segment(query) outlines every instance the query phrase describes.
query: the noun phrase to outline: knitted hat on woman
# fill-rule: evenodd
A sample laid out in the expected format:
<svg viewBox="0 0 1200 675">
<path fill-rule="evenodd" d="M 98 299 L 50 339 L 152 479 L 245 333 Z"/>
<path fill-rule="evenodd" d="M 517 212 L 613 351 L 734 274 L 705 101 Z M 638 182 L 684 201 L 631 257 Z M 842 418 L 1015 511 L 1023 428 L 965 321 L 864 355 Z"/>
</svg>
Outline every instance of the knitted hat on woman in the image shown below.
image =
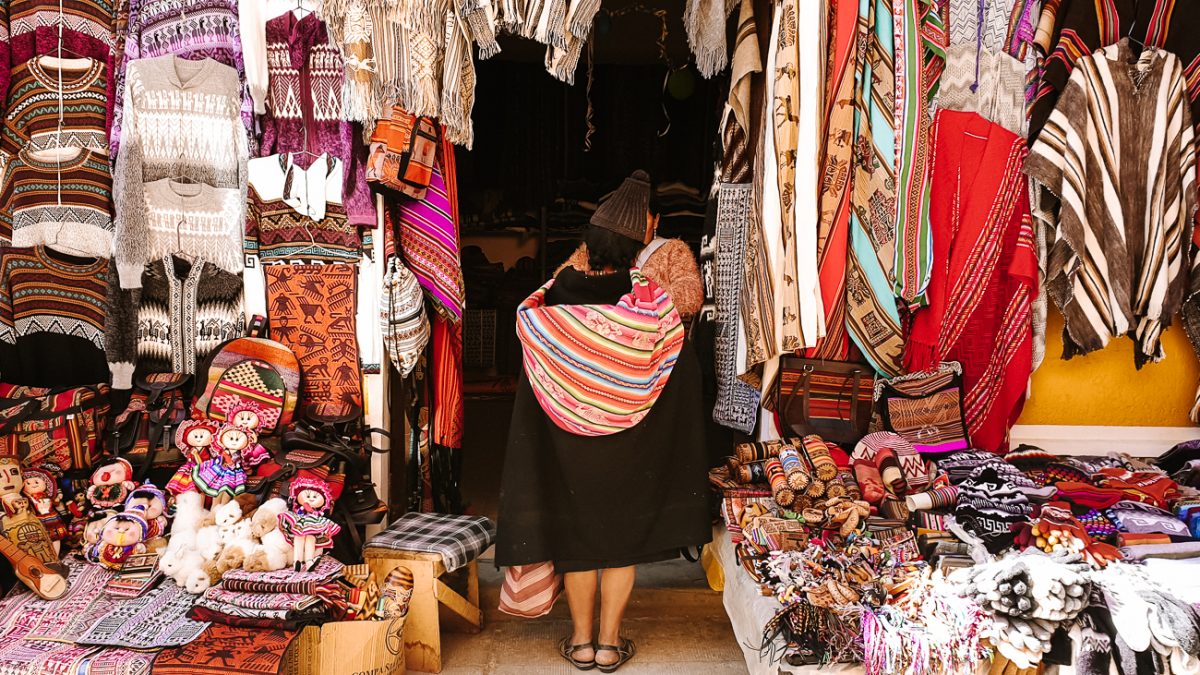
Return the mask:
<svg viewBox="0 0 1200 675">
<path fill-rule="evenodd" d="M 649 207 L 651 189 L 649 176 L 644 170 L 637 170 L 629 177 L 604 201 L 600 205 L 590 219 L 591 224 L 640 242 L 645 242 L 647 233 L 647 215 Z"/>
</svg>

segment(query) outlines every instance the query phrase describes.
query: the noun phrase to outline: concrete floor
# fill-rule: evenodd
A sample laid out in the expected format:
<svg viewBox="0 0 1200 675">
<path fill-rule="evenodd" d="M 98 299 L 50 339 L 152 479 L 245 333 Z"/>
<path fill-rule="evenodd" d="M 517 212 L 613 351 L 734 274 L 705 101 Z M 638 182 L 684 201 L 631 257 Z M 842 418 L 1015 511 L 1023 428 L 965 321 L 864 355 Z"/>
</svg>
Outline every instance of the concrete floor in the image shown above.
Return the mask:
<svg viewBox="0 0 1200 675">
<path fill-rule="evenodd" d="M 683 673 L 699 675 L 741 675 L 747 672 L 741 651 L 737 645 L 719 595 L 708 588 L 699 564 L 681 560 L 640 567 L 638 582 L 625 620 L 624 635 L 636 641 L 638 654 L 617 672 L 629 675 Z M 514 618 L 497 611 L 500 575 L 490 564 L 481 561 L 481 600 L 485 616 L 484 631 L 477 635 L 443 634 L 444 675 L 507 674 L 517 675 L 568 674 L 579 672 L 558 656 L 556 643 L 572 629 L 565 598 L 560 600 L 550 615 L 534 620 Z"/>
<path fill-rule="evenodd" d="M 617 672 L 623 675 L 684 673 L 699 675 L 744 675 L 747 670 L 719 595 L 708 588 L 701 565 L 682 560 L 642 566 L 622 632 L 637 643 L 638 654 Z M 572 631 L 565 597 L 560 599 L 551 615 L 534 620 L 515 618 L 497 611 L 501 577 L 488 550 L 480 559 L 481 603 L 484 614 L 484 629 L 479 635 L 443 634 L 444 675 L 511 674 L 515 675 L 568 674 L 579 672 L 557 654 L 557 642 Z M 478 401 L 467 399 L 462 487 L 470 512 L 496 519 L 499 499 L 499 483 L 511 409 L 511 400 Z"/>
</svg>

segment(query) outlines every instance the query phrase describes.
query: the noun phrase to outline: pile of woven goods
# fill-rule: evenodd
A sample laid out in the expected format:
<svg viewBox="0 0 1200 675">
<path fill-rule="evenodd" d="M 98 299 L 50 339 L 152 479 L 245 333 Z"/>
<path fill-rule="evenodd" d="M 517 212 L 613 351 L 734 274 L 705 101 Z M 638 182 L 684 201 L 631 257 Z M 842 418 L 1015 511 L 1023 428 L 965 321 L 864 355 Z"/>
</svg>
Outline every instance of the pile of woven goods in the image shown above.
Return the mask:
<svg viewBox="0 0 1200 675">
<path fill-rule="evenodd" d="M 1027 445 L 1002 454 L 963 449 L 933 454 L 899 433 L 877 430 L 847 448 L 812 435 L 738 444 L 725 465 L 710 471 L 710 482 L 721 495 L 721 513 L 744 572 L 779 606 L 762 630 L 761 657 L 791 664 L 861 663 L 866 673 L 1036 673 L 1051 665 L 1071 666 L 1079 674 L 1200 673 L 1200 578 L 1200 559 L 1200 442 L 1180 445 L 1153 461 L 1112 453 L 1102 456 L 1057 456 Z"/>
</svg>

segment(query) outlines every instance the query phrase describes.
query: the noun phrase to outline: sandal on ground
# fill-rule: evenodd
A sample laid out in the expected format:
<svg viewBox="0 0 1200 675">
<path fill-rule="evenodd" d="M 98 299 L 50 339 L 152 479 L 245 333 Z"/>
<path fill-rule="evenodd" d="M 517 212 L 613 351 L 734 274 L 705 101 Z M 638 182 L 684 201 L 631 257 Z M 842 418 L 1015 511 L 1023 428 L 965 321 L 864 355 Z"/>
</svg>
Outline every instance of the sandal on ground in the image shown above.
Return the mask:
<svg viewBox="0 0 1200 675">
<path fill-rule="evenodd" d="M 604 673 L 610 673 L 614 672 L 636 655 L 636 645 L 632 640 L 625 638 L 621 638 L 621 644 L 617 646 L 601 644 L 597 646 L 596 651 L 597 655 L 602 651 L 611 651 L 617 653 L 619 657 L 616 662 L 609 664 L 596 663 L 597 669 Z"/>
<path fill-rule="evenodd" d="M 559 646 L 560 655 L 570 663 L 578 670 L 590 670 L 596 667 L 597 665 L 594 659 L 594 655 L 596 648 L 592 642 L 570 645 L 570 637 L 565 637 L 560 641 Z M 585 661 L 574 658 L 575 653 L 584 649 L 593 649 L 593 658 Z"/>
</svg>

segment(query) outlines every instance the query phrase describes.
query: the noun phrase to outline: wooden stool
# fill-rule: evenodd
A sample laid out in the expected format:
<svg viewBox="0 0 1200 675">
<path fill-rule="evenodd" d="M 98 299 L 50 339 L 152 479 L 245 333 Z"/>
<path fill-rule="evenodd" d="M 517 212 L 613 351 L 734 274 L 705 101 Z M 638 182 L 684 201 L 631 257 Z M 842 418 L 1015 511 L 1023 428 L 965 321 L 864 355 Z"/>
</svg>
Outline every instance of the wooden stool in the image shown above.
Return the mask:
<svg viewBox="0 0 1200 675">
<path fill-rule="evenodd" d="M 442 668 L 441 628 L 444 622 L 447 629 L 458 632 L 479 633 L 482 622 L 482 613 L 479 607 L 477 560 L 472 559 L 466 566 L 447 576 L 441 554 L 404 551 L 372 547 L 364 549 L 364 559 L 378 580 L 383 581 L 394 568 L 401 566 L 406 567 L 413 575 L 414 587 L 404 631 L 404 648 L 408 669 L 439 674 Z M 465 596 L 448 585 L 446 581 L 465 583 Z"/>
</svg>

